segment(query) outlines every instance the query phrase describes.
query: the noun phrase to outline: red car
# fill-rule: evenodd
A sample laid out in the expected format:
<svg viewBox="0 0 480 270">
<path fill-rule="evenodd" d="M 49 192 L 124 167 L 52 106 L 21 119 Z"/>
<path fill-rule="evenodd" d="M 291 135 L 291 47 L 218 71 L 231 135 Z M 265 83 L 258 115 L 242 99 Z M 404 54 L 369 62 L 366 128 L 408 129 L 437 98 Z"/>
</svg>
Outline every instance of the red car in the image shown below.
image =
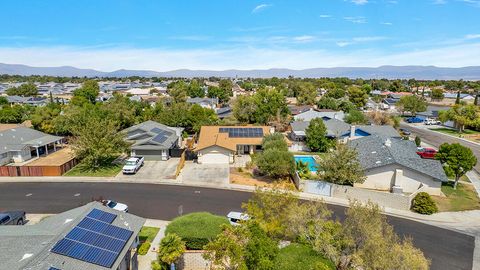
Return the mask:
<svg viewBox="0 0 480 270">
<path fill-rule="evenodd" d="M 438 151 L 432 148 L 420 148 L 416 153 L 422 158 L 428 159 L 432 159 L 434 158 L 436 153 Z"/>
</svg>

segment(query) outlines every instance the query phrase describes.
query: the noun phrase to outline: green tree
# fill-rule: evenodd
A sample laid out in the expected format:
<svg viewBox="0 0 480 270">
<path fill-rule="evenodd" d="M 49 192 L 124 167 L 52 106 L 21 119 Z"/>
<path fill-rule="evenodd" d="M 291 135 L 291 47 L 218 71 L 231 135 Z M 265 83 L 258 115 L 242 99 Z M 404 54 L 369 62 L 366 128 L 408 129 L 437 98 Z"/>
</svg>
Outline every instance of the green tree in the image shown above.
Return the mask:
<svg viewBox="0 0 480 270">
<path fill-rule="evenodd" d="M 345 97 L 346 93 L 344 89 L 340 88 L 333 88 L 335 89 L 328 90 L 325 95 L 325 97 L 330 97 L 335 99 L 339 99 Z"/>
<path fill-rule="evenodd" d="M 306 144 L 310 149 L 311 151 L 318 152 L 318 151 L 322 152 L 326 152 L 331 145 L 331 144 L 328 138 L 326 138 L 327 131 L 324 123 L 321 118 L 316 118 L 311 120 L 308 126 L 305 131 L 306 137 Z"/>
<path fill-rule="evenodd" d="M 406 111 L 410 112 L 413 116 L 415 116 L 417 112 L 422 112 L 426 110 L 427 109 L 427 105 L 424 99 L 415 95 L 409 95 L 407 96 L 402 96 L 397 104 L 397 108 L 398 106 L 402 112 Z"/>
<path fill-rule="evenodd" d="M 8 99 L 6 97 L 0 96 L 0 107 L 4 106 L 9 104 Z"/>
<path fill-rule="evenodd" d="M 255 112 L 255 122 L 261 124 L 266 124 L 270 121 L 274 119 L 277 115 L 284 116 L 288 115 L 289 111 L 284 95 L 276 89 L 267 89 L 263 88 L 258 90 L 253 97 L 256 109 Z"/>
<path fill-rule="evenodd" d="M 334 98 L 324 96 L 320 98 L 317 103 L 317 107 L 320 109 L 325 109 L 338 110 L 339 105 L 336 99 Z"/>
<path fill-rule="evenodd" d="M 245 259 L 246 265 L 248 269 L 257 270 L 275 270 L 274 260 L 278 253 L 279 249 L 277 245 L 276 241 L 272 240 L 260 226 L 254 222 L 248 222 L 247 226 L 249 233 L 249 239 L 245 247 Z"/>
<path fill-rule="evenodd" d="M 317 90 L 314 84 L 312 83 L 304 83 L 300 85 L 300 88 L 296 96 L 297 100 L 297 104 L 302 105 L 314 105 L 317 94 Z"/>
<path fill-rule="evenodd" d="M 317 172 L 323 180 L 337 184 L 354 186 L 354 183 L 363 183 L 366 179 L 363 168 L 358 159 L 358 154 L 356 150 L 344 144 L 339 143 L 334 151 L 330 152 L 321 159 L 318 164 L 319 169 Z"/>
<path fill-rule="evenodd" d="M 439 88 L 434 88 L 431 93 L 431 99 L 434 100 L 439 100 L 439 101 L 443 100 L 444 97 L 443 90 Z"/>
<path fill-rule="evenodd" d="M 189 123 L 190 123 L 188 127 L 186 128 L 190 131 L 195 132 L 199 132 L 201 127 L 201 126 L 208 125 L 213 125 L 217 123 L 218 122 L 218 118 L 214 110 L 208 108 L 204 108 L 197 104 L 193 104 L 190 108 L 189 112 L 188 113 Z"/>
<path fill-rule="evenodd" d="M 51 134 L 58 133 L 55 123 L 55 119 L 60 115 L 61 111 L 61 105 L 54 103 L 50 103 L 43 107 L 37 107 L 34 112 L 31 116 L 31 121 L 34 128 L 43 132 Z"/>
<path fill-rule="evenodd" d="M 207 92 L 207 96 L 210 98 L 218 98 L 218 99 L 220 103 L 224 103 L 228 101 L 229 99 L 230 98 L 228 93 L 223 89 L 219 87 L 211 86 L 209 86 Z"/>
<path fill-rule="evenodd" d="M 369 84 L 363 84 L 361 88 L 362 90 L 363 91 L 368 94 L 370 94 L 370 93 L 373 89 L 371 85 Z"/>
<path fill-rule="evenodd" d="M 38 91 L 36 85 L 32 83 L 26 83 L 21 85 L 18 87 L 13 87 L 6 90 L 6 94 L 10 96 L 14 96 L 14 95 L 26 97 L 29 96 L 36 96 L 38 95 Z"/>
<path fill-rule="evenodd" d="M 460 104 L 461 103 L 460 100 L 461 102 L 460 97 L 460 91 L 458 91 L 457 94 L 455 104 Z"/>
<path fill-rule="evenodd" d="M 170 266 L 171 264 L 176 262 L 185 251 L 186 250 L 185 243 L 179 236 L 173 233 L 169 233 L 161 240 L 158 252 L 158 259 L 162 262 Z"/>
<path fill-rule="evenodd" d="M 167 91 L 170 96 L 172 97 L 174 102 L 179 103 L 185 102 L 187 98 L 188 94 L 188 87 L 186 83 L 182 80 L 179 81 L 170 83 L 167 87 Z"/>
<path fill-rule="evenodd" d="M 469 171 L 473 169 L 477 162 L 477 159 L 470 148 L 463 146 L 458 143 L 449 144 L 444 142 L 440 147 L 438 152 L 435 156 L 435 159 L 440 160 L 444 167 L 444 169 L 447 175 L 451 175 L 455 177 L 454 189 L 456 189 L 459 179 Z"/>
<path fill-rule="evenodd" d="M 205 96 L 205 92 L 204 90 L 198 81 L 199 80 L 193 79 L 188 86 L 187 91 L 189 96 L 193 98 L 195 97 L 199 97 L 203 98 Z"/>
<path fill-rule="evenodd" d="M 288 151 L 288 146 L 282 133 L 274 133 L 268 135 L 263 138 L 262 143 L 262 149 L 265 150 L 272 149 L 276 149 L 284 151 Z"/>
<path fill-rule="evenodd" d="M 30 112 L 31 112 L 31 108 L 24 106 L 18 105 L 14 105 L 12 106 L 5 106 L 0 109 L 0 123 L 21 123 L 29 118 Z"/>
<path fill-rule="evenodd" d="M 88 80 L 83 83 L 82 87 L 75 90 L 74 89 L 73 96 L 71 102 L 72 104 L 80 106 L 86 103 L 96 104 L 96 99 L 99 93 L 99 86 L 97 81 L 93 80 Z"/>
<path fill-rule="evenodd" d="M 347 114 L 344 120 L 345 122 L 350 124 L 357 125 L 367 124 L 368 122 L 368 120 L 364 113 L 358 110 L 353 110 L 349 113 Z"/>
<path fill-rule="evenodd" d="M 243 96 L 238 96 L 233 103 L 233 114 L 234 116 L 239 122 L 244 123 L 255 123 L 255 119 L 256 105 L 254 100 L 252 97 L 241 95 Z"/>
<path fill-rule="evenodd" d="M 295 167 L 295 163 L 293 155 L 291 152 L 286 151 L 276 148 L 271 148 L 262 152 L 257 158 L 256 163 L 260 171 L 267 175 L 271 177 L 278 178 L 284 177 L 288 176 L 294 172 Z"/>
<path fill-rule="evenodd" d="M 219 234 L 215 240 L 208 243 L 204 248 L 207 252 L 203 255 L 206 260 L 212 261 L 212 269 L 217 270 L 248 270 L 245 258 L 245 247 L 248 242 L 248 232 L 246 226 L 224 226 L 221 234 Z"/>
<path fill-rule="evenodd" d="M 113 97 L 106 102 L 101 107 L 102 112 L 110 119 L 118 124 L 120 129 L 124 129 L 131 126 L 135 124 L 137 117 L 136 105 L 140 102 L 132 101 L 127 97 L 119 94 L 114 94 Z"/>
<path fill-rule="evenodd" d="M 443 123 L 450 120 L 455 122 L 456 127 L 457 127 L 459 132 L 462 133 L 466 126 L 479 126 L 480 122 L 480 109 L 476 106 L 472 104 L 467 105 L 456 104 L 454 107 L 446 111 L 439 111 L 439 120 Z"/>
<path fill-rule="evenodd" d="M 351 86 L 348 88 L 348 92 L 349 100 L 358 108 L 364 107 L 367 101 L 368 97 L 368 95 L 365 91 L 360 88 L 356 86 Z"/>
</svg>

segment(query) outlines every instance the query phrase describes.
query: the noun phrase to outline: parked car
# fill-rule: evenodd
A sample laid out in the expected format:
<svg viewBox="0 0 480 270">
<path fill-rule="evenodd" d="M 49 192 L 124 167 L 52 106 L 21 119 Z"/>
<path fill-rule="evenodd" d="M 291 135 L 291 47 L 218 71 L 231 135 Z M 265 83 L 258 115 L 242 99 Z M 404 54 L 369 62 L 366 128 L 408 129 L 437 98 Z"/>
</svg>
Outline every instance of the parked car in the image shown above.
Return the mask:
<svg viewBox="0 0 480 270">
<path fill-rule="evenodd" d="M 123 212 L 128 212 L 128 206 L 125 204 L 121 203 L 111 200 L 104 200 L 103 203 L 106 206 L 112 209 Z"/>
<path fill-rule="evenodd" d="M 428 159 L 432 159 L 434 158 L 436 153 L 438 151 L 432 148 L 417 148 L 417 152 L 416 153 L 422 158 Z"/>
<path fill-rule="evenodd" d="M 411 123 L 422 123 L 424 120 L 420 118 L 416 117 L 410 117 L 406 119 L 406 122 Z"/>
<path fill-rule="evenodd" d="M 246 221 L 250 219 L 250 218 L 247 213 L 237 212 L 232 211 L 227 214 L 227 217 L 231 225 L 235 225 L 233 226 L 240 225 L 241 221 Z"/>
<path fill-rule="evenodd" d="M 427 125 L 437 125 L 441 124 L 441 122 L 435 119 L 427 119 L 423 122 Z"/>
<path fill-rule="evenodd" d="M 23 211 L 11 211 L 7 212 L 0 212 L 0 225 L 24 225 L 24 224 L 26 220 L 26 213 Z"/>
<path fill-rule="evenodd" d="M 126 162 L 122 170 L 123 174 L 134 174 L 143 166 L 144 162 L 144 157 L 130 157 Z"/>
<path fill-rule="evenodd" d="M 408 129 L 402 128 L 399 129 L 402 134 L 407 136 L 410 135 L 411 135 L 411 133 Z"/>
</svg>

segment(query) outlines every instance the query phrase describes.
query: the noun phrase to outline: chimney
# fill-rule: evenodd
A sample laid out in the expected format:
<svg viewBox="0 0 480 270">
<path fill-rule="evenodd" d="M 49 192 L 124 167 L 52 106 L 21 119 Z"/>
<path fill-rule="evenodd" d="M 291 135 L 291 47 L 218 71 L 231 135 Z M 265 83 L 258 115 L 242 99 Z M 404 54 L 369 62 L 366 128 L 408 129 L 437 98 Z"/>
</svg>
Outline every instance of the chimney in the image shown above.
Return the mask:
<svg viewBox="0 0 480 270">
<path fill-rule="evenodd" d="M 391 147 L 391 141 L 388 137 L 388 140 L 387 138 L 384 144 L 385 146 L 390 147 Z"/>
<path fill-rule="evenodd" d="M 356 128 L 355 125 L 351 125 L 350 128 L 350 139 L 353 139 L 355 136 L 355 132 Z"/>
</svg>

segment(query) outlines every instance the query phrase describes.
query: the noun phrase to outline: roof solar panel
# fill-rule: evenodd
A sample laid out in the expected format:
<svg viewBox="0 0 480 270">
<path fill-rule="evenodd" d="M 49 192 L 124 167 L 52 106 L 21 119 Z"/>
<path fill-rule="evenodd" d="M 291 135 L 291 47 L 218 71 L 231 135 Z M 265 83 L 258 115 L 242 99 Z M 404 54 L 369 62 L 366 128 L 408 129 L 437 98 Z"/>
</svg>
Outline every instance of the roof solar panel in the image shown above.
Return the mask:
<svg viewBox="0 0 480 270">
<path fill-rule="evenodd" d="M 158 134 L 160 135 L 157 135 L 151 140 L 159 143 L 162 143 L 166 141 L 168 137 L 162 134 Z"/>
<path fill-rule="evenodd" d="M 88 217 L 102 221 L 110 224 L 114 221 L 117 216 L 118 215 L 114 214 L 99 210 L 100 209 L 94 209 L 86 216 Z"/>
<path fill-rule="evenodd" d="M 129 230 L 118 227 L 117 226 L 109 225 L 103 233 L 108 236 L 125 241 L 128 240 L 133 232 Z"/>
</svg>

